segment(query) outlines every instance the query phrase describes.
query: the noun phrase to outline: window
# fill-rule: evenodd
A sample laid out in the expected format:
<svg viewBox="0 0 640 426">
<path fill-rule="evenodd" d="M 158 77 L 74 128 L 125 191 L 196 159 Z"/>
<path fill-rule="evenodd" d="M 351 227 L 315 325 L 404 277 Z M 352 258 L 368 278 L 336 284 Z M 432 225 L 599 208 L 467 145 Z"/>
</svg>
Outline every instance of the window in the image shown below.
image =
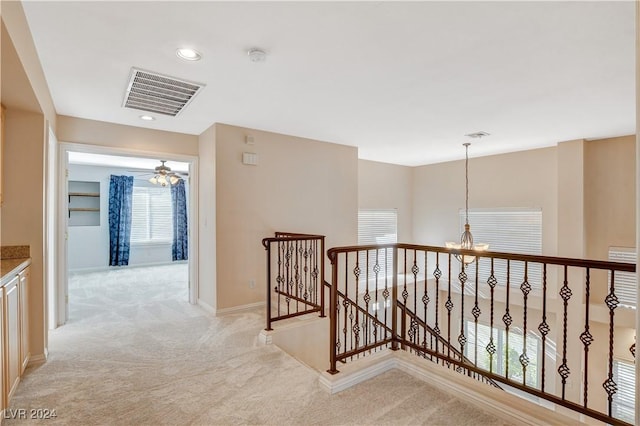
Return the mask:
<svg viewBox="0 0 640 426">
<path fill-rule="evenodd" d="M 521 208 L 512 208 L 508 209 L 476 210 L 469 211 L 469 221 L 474 242 L 489 244 L 490 251 L 538 255 L 542 254 L 542 213 L 541 209 Z M 542 288 L 542 266 L 538 264 L 529 264 L 527 270 L 527 279 L 532 288 Z M 512 262 L 510 264 L 510 279 L 511 287 L 519 287 L 524 279 L 524 262 Z M 495 259 L 494 264 L 494 273 L 499 285 L 505 286 L 507 278 L 507 261 Z M 491 273 L 491 263 L 489 259 L 479 259 L 479 282 L 486 282 Z M 470 278 L 475 276 L 476 261 L 468 266 L 467 274 Z M 460 232 L 464 231 L 465 211 L 460 211 Z"/>
<path fill-rule="evenodd" d="M 636 306 L 637 285 L 636 274 L 628 272 L 616 272 L 614 280 L 615 293 L 619 300 L 621 306 L 625 306 L 635 308 Z M 608 255 L 609 260 L 611 261 L 627 263 L 636 263 L 636 248 L 610 247 Z M 607 289 L 609 287 L 611 280 L 611 272 L 608 273 Z"/>
<path fill-rule="evenodd" d="M 172 208 L 172 201 L 170 188 L 156 186 L 150 187 L 139 185 L 135 182 L 133 190 L 131 244 L 158 243 L 171 243 L 173 239 Z"/>
<path fill-rule="evenodd" d="M 397 243 L 397 209 L 360 209 L 358 213 L 358 245 Z M 378 277 L 383 277 L 391 274 L 392 268 L 393 250 L 385 250 L 381 250 L 378 254 L 377 263 L 381 269 L 378 273 Z M 374 266 L 376 265 L 375 252 L 369 252 L 369 266 L 368 270 L 370 278 L 375 278 Z M 362 275 L 364 279 L 364 270 L 367 264 L 367 253 L 363 252 L 359 254 L 359 263 L 363 271 Z"/>
<path fill-rule="evenodd" d="M 507 334 L 505 330 L 493 327 L 493 340 L 496 350 L 492 360 L 492 369 L 493 373 L 504 376 L 506 371 L 507 359 L 509 368 L 509 379 L 519 383 L 523 383 L 524 371 L 519 357 L 524 353 L 524 337 L 521 330 L 517 328 L 509 330 L 508 337 L 508 354 L 507 350 Z M 465 324 L 467 340 L 465 347 L 465 356 L 478 367 L 490 371 L 490 357 L 486 348 L 490 341 L 491 327 L 478 323 L 476 336 L 475 322 L 466 320 Z M 539 388 L 540 372 L 538 365 L 542 355 L 540 340 L 534 333 L 527 333 L 526 343 L 528 363 L 526 370 L 526 382 L 527 386 Z M 475 359 L 477 345 L 478 360 Z"/>
<path fill-rule="evenodd" d="M 617 385 L 618 390 L 613 396 L 612 415 L 616 418 L 631 423 L 635 422 L 635 372 L 634 363 L 620 360 L 614 360 L 613 367 L 613 379 Z"/>
</svg>

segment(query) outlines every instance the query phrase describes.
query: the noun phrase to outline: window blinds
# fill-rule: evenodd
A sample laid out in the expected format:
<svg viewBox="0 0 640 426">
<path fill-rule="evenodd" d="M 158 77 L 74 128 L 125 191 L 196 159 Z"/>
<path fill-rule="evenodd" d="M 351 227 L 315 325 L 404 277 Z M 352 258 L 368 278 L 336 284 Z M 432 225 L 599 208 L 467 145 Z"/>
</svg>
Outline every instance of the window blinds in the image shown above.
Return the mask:
<svg viewBox="0 0 640 426">
<path fill-rule="evenodd" d="M 397 243 L 397 209 L 360 209 L 358 213 L 358 244 L 360 245 Z M 392 268 L 393 250 L 386 250 L 386 257 L 384 251 L 379 252 L 377 262 L 380 267 L 378 277 L 382 277 L 391 273 Z M 369 277 L 374 279 L 375 275 L 373 269 L 376 263 L 375 252 L 369 252 Z M 364 251 L 359 254 L 359 262 L 363 271 L 366 267 L 367 255 Z"/>
<path fill-rule="evenodd" d="M 631 423 L 635 422 L 635 369 L 633 363 L 620 360 L 614 360 L 614 364 L 613 379 L 617 385 L 618 390 L 613 396 L 613 408 L 612 413 L 613 417 Z"/>
<path fill-rule="evenodd" d="M 506 209 L 469 210 L 469 217 L 470 229 L 475 243 L 488 243 L 490 251 L 538 255 L 542 253 L 542 211 L 538 208 L 504 208 Z M 467 272 L 468 277 L 475 277 L 475 268 L 479 266 L 479 282 L 486 282 L 491 273 L 491 259 L 479 259 L 479 261 L 469 265 Z M 511 261 L 510 266 L 510 287 L 519 287 L 524 279 L 524 262 Z M 529 264 L 527 270 L 527 279 L 532 288 L 542 288 L 542 267 L 538 264 Z M 507 261 L 495 259 L 494 264 L 494 273 L 499 285 L 505 286 L 507 279 Z M 464 230 L 465 218 L 465 213 L 462 209 L 460 213 L 460 233 Z"/>
<path fill-rule="evenodd" d="M 616 272 L 614 281 L 615 293 L 618 298 L 621 305 L 631 307 L 636 307 L 637 283 L 636 274 L 628 272 Z M 636 263 L 636 248 L 610 247 L 608 255 L 609 260 L 612 261 L 626 263 Z M 607 287 L 611 281 L 611 273 L 609 270 Z"/>
<path fill-rule="evenodd" d="M 173 240 L 172 209 L 172 205 L 171 192 L 169 188 L 158 187 L 134 186 L 133 190 L 132 213 L 132 220 L 131 241 L 133 244 L 140 243 L 169 243 Z"/>
</svg>

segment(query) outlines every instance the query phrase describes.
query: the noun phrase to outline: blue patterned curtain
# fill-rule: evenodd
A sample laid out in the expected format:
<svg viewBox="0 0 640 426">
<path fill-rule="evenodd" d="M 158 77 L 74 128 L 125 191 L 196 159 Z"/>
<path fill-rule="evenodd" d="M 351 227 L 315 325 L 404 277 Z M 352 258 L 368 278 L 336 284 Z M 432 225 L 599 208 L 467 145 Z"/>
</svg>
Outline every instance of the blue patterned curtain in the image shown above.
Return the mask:
<svg viewBox="0 0 640 426">
<path fill-rule="evenodd" d="M 109 266 L 125 266 L 129 264 L 132 210 L 133 176 L 120 176 L 110 175 L 109 202 L 109 221 L 110 249 Z"/>
<path fill-rule="evenodd" d="M 187 208 L 185 186 L 184 180 L 181 179 L 177 184 L 171 186 L 171 190 L 173 209 L 173 233 L 172 256 L 173 261 L 184 260 L 188 260 L 188 237 L 187 214 Z"/>
</svg>

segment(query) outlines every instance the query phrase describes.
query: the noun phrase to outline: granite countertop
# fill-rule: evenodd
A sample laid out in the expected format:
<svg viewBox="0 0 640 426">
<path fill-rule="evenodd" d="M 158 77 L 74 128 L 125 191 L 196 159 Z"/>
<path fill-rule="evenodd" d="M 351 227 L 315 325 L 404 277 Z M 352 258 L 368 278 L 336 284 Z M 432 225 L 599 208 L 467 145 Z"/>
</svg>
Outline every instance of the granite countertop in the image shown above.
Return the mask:
<svg viewBox="0 0 640 426">
<path fill-rule="evenodd" d="M 0 267 L 1 281 L 0 285 L 4 285 L 9 282 L 11 278 L 18 274 L 21 270 L 25 268 L 31 264 L 31 258 L 28 257 L 26 258 L 4 259 L 0 260 Z"/>
<path fill-rule="evenodd" d="M 31 264 L 30 251 L 30 246 L 2 246 L 0 249 L 0 274 L 1 280 L 0 285 L 4 285 L 8 282 L 23 269 Z"/>
</svg>

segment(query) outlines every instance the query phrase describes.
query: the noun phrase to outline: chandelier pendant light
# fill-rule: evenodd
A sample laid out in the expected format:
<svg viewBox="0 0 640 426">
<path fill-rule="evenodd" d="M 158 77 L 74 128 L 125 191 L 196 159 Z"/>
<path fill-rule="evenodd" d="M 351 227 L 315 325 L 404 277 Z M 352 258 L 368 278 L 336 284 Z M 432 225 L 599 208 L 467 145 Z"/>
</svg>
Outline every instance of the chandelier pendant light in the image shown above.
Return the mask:
<svg viewBox="0 0 640 426">
<path fill-rule="evenodd" d="M 490 245 L 484 243 L 474 244 L 473 236 L 470 231 L 469 218 L 469 194 L 468 151 L 470 144 L 469 142 L 463 144 L 465 148 L 465 219 L 464 232 L 462 233 L 460 243 L 450 242 L 446 242 L 445 244 L 447 248 L 481 251 L 486 251 Z M 462 255 L 456 254 L 455 257 L 465 265 L 467 265 L 475 261 L 476 256 L 470 255 Z"/>
<path fill-rule="evenodd" d="M 171 168 L 165 165 L 166 160 L 160 160 L 162 165 L 155 167 L 155 172 L 154 176 L 149 179 L 149 182 L 153 184 L 158 184 L 165 188 L 168 185 L 175 185 L 183 179 L 180 176 L 174 172 L 171 171 Z"/>
</svg>

